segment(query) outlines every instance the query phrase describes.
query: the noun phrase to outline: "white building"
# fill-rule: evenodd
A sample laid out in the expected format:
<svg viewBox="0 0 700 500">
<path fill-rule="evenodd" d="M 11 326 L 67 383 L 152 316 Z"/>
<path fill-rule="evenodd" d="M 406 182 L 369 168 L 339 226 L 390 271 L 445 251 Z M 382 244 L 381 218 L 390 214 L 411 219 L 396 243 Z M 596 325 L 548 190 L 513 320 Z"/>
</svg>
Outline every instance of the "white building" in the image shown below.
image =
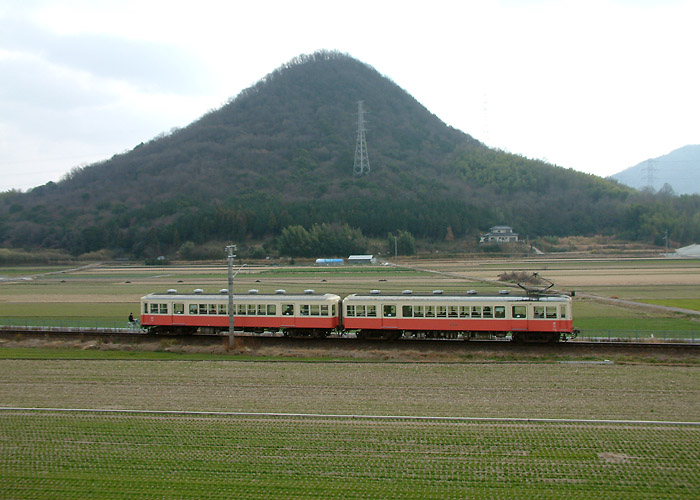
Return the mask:
<svg viewBox="0 0 700 500">
<path fill-rule="evenodd" d="M 480 237 L 480 243 L 489 243 L 493 242 L 498 243 L 507 243 L 519 241 L 519 235 L 513 232 L 513 228 L 509 226 L 494 226 L 490 228 L 490 232 Z"/>
</svg>

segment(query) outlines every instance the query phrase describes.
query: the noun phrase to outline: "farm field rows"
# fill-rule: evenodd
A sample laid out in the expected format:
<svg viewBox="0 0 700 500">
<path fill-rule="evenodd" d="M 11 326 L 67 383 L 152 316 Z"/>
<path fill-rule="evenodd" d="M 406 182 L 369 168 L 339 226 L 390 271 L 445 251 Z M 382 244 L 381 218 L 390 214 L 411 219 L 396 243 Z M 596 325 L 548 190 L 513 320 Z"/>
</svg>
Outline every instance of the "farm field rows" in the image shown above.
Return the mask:
<svg viewBox="0 0 700 500">
<path fill-rule="evenodd" d="M 178 361 L 175 356 L 166 361 L 0 359 L 0 407 L 87 408 L 106 410 L 77 412 L 0 410 L 0 468 L 4 471 L 0 498 L 386 498 L 690 498 L 700 494 L 700 426 L 609 423 L 514 422 L 512 418 L 554 418 L 662 421 L 696 421 L 700 410 L 699 366 L 508 363 L 478 364 L 226 361 Z M 228 415 L 224 412 L 364 415 L 369 418 Z M 448 418 L 436 421 L 419 418 L 379 418 L 394 415 Z M 462 416 L 503 419 L 496 421 L 464 421 Z"/>
<path fill-rule="evenodd" d="M 0 466 L 4 472 L 0 498 L 75 499 L 303 498 L 338 499 L 372 498 L 459 499 L 465 498 L 676 499 L 697 497 L 700 492 L 700 478 L 698 442 L 700 429 L 674 426 L 537 424 L 527 423 L 468 423 L 456 421 L 365 420 L 320 418 L 134 415 L 122 414 L 66 414 L 47 412 L 0 412 Z"/>
</svg>

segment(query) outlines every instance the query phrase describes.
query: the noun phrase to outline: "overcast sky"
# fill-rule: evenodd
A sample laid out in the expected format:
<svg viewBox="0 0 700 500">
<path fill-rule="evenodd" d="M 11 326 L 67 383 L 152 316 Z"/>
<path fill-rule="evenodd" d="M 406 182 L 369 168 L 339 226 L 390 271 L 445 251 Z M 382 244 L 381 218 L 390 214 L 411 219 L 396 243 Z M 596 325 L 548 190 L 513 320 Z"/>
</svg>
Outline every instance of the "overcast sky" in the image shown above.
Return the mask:
<svg viewBox="0 0 700 500">
<path fill-rule="evenodd" d="M 398 84 L 446 123 L 467 133 L 489 146 L 605 177 L 654 156 L 660 156 L 684 145 L 700 143 L 700 66 L 698 62 L 700 3 L 696 0 L 609 0 L 565 1 L 543 0 L 320 1 L 110 0 L 0 0 L 0 191 L 29 188 L 59 179 L 72 168 L 109 158 L 174 127 L 184 127 L 294 57 L 322 49 L 342 51 L 370 65 Z"/>
</svg>

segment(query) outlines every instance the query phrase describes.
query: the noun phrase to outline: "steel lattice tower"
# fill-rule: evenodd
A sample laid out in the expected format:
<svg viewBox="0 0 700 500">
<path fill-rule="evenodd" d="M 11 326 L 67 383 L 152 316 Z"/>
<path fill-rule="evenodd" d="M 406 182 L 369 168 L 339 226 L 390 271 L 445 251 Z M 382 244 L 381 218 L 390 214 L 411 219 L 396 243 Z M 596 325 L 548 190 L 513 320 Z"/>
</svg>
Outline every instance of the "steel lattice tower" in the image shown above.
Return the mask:
<svg viewBox="0 0 700 500">
<path fill-rule="evenodd" d="M 363 101 L 358 101 L 358 119 L 357 140 L 353 170 L 353 174 L 356 176 L 368 175 L 370 171 L 370 165 L 367 150 L 366 137 L 366 133 L 364 117 Z"/>
</svg>

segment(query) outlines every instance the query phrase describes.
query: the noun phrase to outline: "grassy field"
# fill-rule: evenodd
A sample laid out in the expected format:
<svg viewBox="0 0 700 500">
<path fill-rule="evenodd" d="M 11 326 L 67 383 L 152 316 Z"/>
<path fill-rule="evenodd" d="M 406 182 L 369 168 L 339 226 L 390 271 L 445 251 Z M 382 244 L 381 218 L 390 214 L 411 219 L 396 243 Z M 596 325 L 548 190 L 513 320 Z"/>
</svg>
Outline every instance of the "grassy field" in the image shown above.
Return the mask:
<svg viewBox="0 0 700 500">
<path fill-rule="evenodd" d="M 399 420 L 190 416 L 30 413 L 0 413 L 0 435 L 12 438 L 0 451 L 3 480 L 0 498 L 103 498 L 158 499 L 241 498 L 360 499 L 373 498 L 456 499 L 471 498 L 667 499 L 696 497 L 700 494 L 697 445 L 700 429 L 669 426 L 575 425 L 558 424 L 434 422 Z"/>
<path fill-rule="evenodd" d="M 640 498 L 679 499 L 700 497 L 700 427 L 663 424 L 528 422 L 508 419 L 562 419 L 697 422 L 700 411 L 700 367 L 696 364 L 599 364 L 583 359 L 572 362 L 402 363 L 362 362 L 306 362 L 252 359 L 241 355 L 183 354 L 78 350 L 0 349 L 0 407 L 86 409 L 103 411 L 66 412 L 0 409 L 0 499 L 233 498 Z M 373 289 L 460 292 L 474 288 L 485 293 L 505 288 L 505 283 L 483 283 L 509 270 L 535 271 L 555 281 L 560 289 L 697 309 L 700 299 L 700 262 L 647 259 L 536 260 L 404 261 L 412 270 L 382 267 L 322 268 L 298 266 L 248 266 L 235 278 L 238 293 L 249 289 L 351 293 Z M 0 268 L 0 275 L 16 281 L 0 281 L 0 321 L 123 325 L 143 294 L 169 289 L 217 291 L 227 286 L 224 263 L 213 266 L 102 266 L 77 270 L 53 268 Z M 574 307 L 575 326 L 585 329 L 697 331 L 698 321 L 686 316 L 611 305 L 577 297 Z M 267 416 L 260 413 L 291 414 L 361 415 L 367 418 Z M 461 417 L 501 420 L 468 421 Z M 381 418 L 395 415 L 419 418 Z"/>
<path fill-rule="evenodd" d="M 639 424 L 532 422 L 507 420 L 514 418 L 628 419 L 632 420 L 695 421 L 700 413 L 699 366 L 507 363 L 477 364 L 226 361 L 185 361 L 159 354 L 139 360 L 110 359 L 101 352 L 96 360 L 0 359 L 0 405 L 4 407 L 85 408 L 108 410 L 75 412 L 0 410 L 0 467 L 3 477 L 0 498 L 102 498 L 580 498 L 692 498 L 700 495 L 700 426 Z M 243 415 L 229 412 L 364 415 L 368 418 Z M 504 418 L 498 421 L 468 421 L 460 417 Z M 446 418 L 378 418 L 391 415 Z"/>
</svg>

